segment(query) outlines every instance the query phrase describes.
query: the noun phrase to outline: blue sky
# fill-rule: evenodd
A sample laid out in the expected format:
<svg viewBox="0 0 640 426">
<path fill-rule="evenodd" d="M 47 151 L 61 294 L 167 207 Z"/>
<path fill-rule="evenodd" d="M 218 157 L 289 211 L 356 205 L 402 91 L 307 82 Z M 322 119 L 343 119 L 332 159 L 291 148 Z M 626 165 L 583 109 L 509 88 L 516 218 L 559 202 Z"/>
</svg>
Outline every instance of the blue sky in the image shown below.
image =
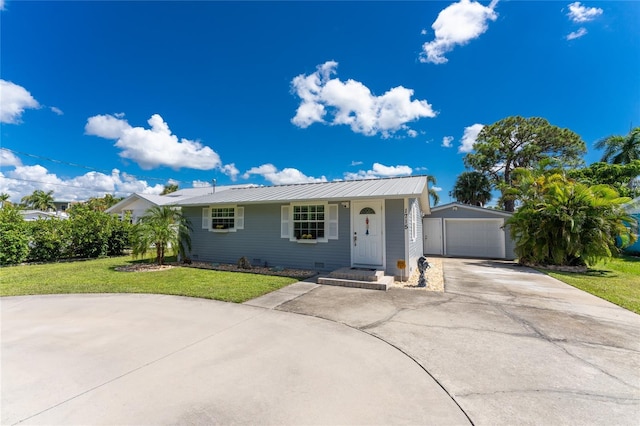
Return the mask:
<svg viewBox="0 0 640 426">
<path fill-rule="evenodd" d="M 592 147 L 598 139 L 613 134 L 625 134 L 640 123 L 640 2 L 503 1 L 317 2 L 172 2 L 168 1 L 46 2 L 0 0 L 0 143 L 0 190 L 16 201 L 37 189 L 52 190 L 58 200 L 81 200 L 108 193 L 123 197 L 133 192 L 159 193 L 165 183 L 176 182 L 182 189 L 217 181 L 218 185 L 251 183 L 267 185 L 342 179 L 428 174 L 437 177 L 442 202 L 447 202 L 456 177 L 464 170 L 463 160 L 481 127 L 512 115 L 545 117 L 553 125 L 570 128 L 581 136 L 589 148 L 586 164 L 599 160 L 601 154 Z"/>
</svg>

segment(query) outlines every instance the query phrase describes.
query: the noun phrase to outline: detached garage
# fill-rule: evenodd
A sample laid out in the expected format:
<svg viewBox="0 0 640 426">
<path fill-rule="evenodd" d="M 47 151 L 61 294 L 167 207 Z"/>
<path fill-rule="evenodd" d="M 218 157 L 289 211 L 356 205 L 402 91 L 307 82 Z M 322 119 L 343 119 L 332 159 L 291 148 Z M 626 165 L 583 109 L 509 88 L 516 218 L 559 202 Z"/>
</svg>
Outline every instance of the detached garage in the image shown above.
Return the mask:
<svg viewBox="0 0 640 426">
<path fill-rule="evenodd" d="M 510 217 L 512 213 L 457 203 L 451 203 L 431 208 L 431 214 L 423 217 L 424 254 L 457 257 L 489 258 L 498 259 L 514 259 L 513 242 L 504 221 Z"/>
</svg>

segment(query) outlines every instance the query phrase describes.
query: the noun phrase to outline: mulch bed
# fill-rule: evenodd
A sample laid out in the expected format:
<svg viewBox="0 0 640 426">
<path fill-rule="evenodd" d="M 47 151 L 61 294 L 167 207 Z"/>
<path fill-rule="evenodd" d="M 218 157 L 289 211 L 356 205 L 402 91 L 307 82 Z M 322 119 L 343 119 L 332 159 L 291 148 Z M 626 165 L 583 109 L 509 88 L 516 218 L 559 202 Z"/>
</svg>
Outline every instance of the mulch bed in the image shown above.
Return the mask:
<svg viewBox="0 0 640 426">
<path fill-rule="evenodd" d="M 230 264 L 223 264 L 200 262 L 191 262 L 190 264 L 173 262 L 163 265 L 158 265 L 154 263 L 141 263 L 128 265 L 115 268 L 117 271 L 128 272 L 153 272 L 167 270 L 176 267 L 189 267 L 203 269 L 231 272 L 238 272 L 287 277 L 296 278 L 302 280 L 316 275 L 316 271 L 304 270 L 288 269 L 276 267 L 271 268 L 263 267 L 257 267 L 253 266 L 249 268 L 241 268 L 236 265 Z"/>
</svg>

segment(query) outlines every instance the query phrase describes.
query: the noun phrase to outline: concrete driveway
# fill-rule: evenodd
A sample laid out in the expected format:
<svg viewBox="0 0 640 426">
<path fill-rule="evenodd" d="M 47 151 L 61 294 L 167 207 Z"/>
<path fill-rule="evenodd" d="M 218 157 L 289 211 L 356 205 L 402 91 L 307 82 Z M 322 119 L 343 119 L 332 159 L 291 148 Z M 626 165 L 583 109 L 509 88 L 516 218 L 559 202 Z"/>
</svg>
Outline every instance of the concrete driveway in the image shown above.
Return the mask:
<svg viewBox="0 0 640 426">
<path fill-rule="evenodd" d="M 416 362 L 385 342 L 345 325 L 316 318 L 261 308 L 199 299 L 156 295 L 60 295 L 56 296 L 12 297 L 0 299 L 1 321 L 1 390 L 0 421 L 1 425 L 24 424 L 140 425 L 179 424 L 469 424 L 468 419 L 446 393 Z"/>
<path fill-rule="evenodd" d="M 399 348 L 420 363 L 448 392 L 476 425 L 518 425 L 529 424 L 552 425 L 640 425 L 640 316 L 532 270 L 506 262 L 459 259 L 443 259 L 446 293 L 436 294 L 413 290 L 391 290 L 386 293 L 324 286 L 283 305 L 279 309 L 329 319 L 369 333 Z"/>
</svg>

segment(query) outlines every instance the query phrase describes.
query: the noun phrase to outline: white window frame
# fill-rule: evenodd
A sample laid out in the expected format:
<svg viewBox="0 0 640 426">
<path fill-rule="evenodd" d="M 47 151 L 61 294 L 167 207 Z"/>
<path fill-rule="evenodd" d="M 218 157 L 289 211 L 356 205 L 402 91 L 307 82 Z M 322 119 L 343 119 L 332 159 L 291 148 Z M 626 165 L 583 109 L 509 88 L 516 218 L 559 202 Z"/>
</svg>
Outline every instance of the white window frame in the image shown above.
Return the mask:
<svg viewBox="0 0 640 426">
<path fill-rule="evenodd" d="M 327 202 L 305 202 L 303 203 L 292 203 L 281 206 L 281 238 L 289 239 L 289 241 L 305 244 L 325 243 L 332 239 L 338 239 L 338 216 L 339 218 L 338 204 L 330 204 Z M 324 236 L 320 238 L 296 238 L 294 230 L 295 225 L 294 214 L 295 208 L 305 206 L 324 206 Z"/>
<path fill-rule="evenodd" d="M 215 233 L 222 233 L 235 232 L 238 230 L 244 229 L 244 207 L 240 207 L 236 205 L 213 205 L 202 209 L 202 228 Z M 214 224 L 213 215 L 215 210 L 223 210 L 226 209 L 233 209 L 233 217 L 234 223 L 233 227 L 223 228 L 216 227 Z"/>
</svg>

